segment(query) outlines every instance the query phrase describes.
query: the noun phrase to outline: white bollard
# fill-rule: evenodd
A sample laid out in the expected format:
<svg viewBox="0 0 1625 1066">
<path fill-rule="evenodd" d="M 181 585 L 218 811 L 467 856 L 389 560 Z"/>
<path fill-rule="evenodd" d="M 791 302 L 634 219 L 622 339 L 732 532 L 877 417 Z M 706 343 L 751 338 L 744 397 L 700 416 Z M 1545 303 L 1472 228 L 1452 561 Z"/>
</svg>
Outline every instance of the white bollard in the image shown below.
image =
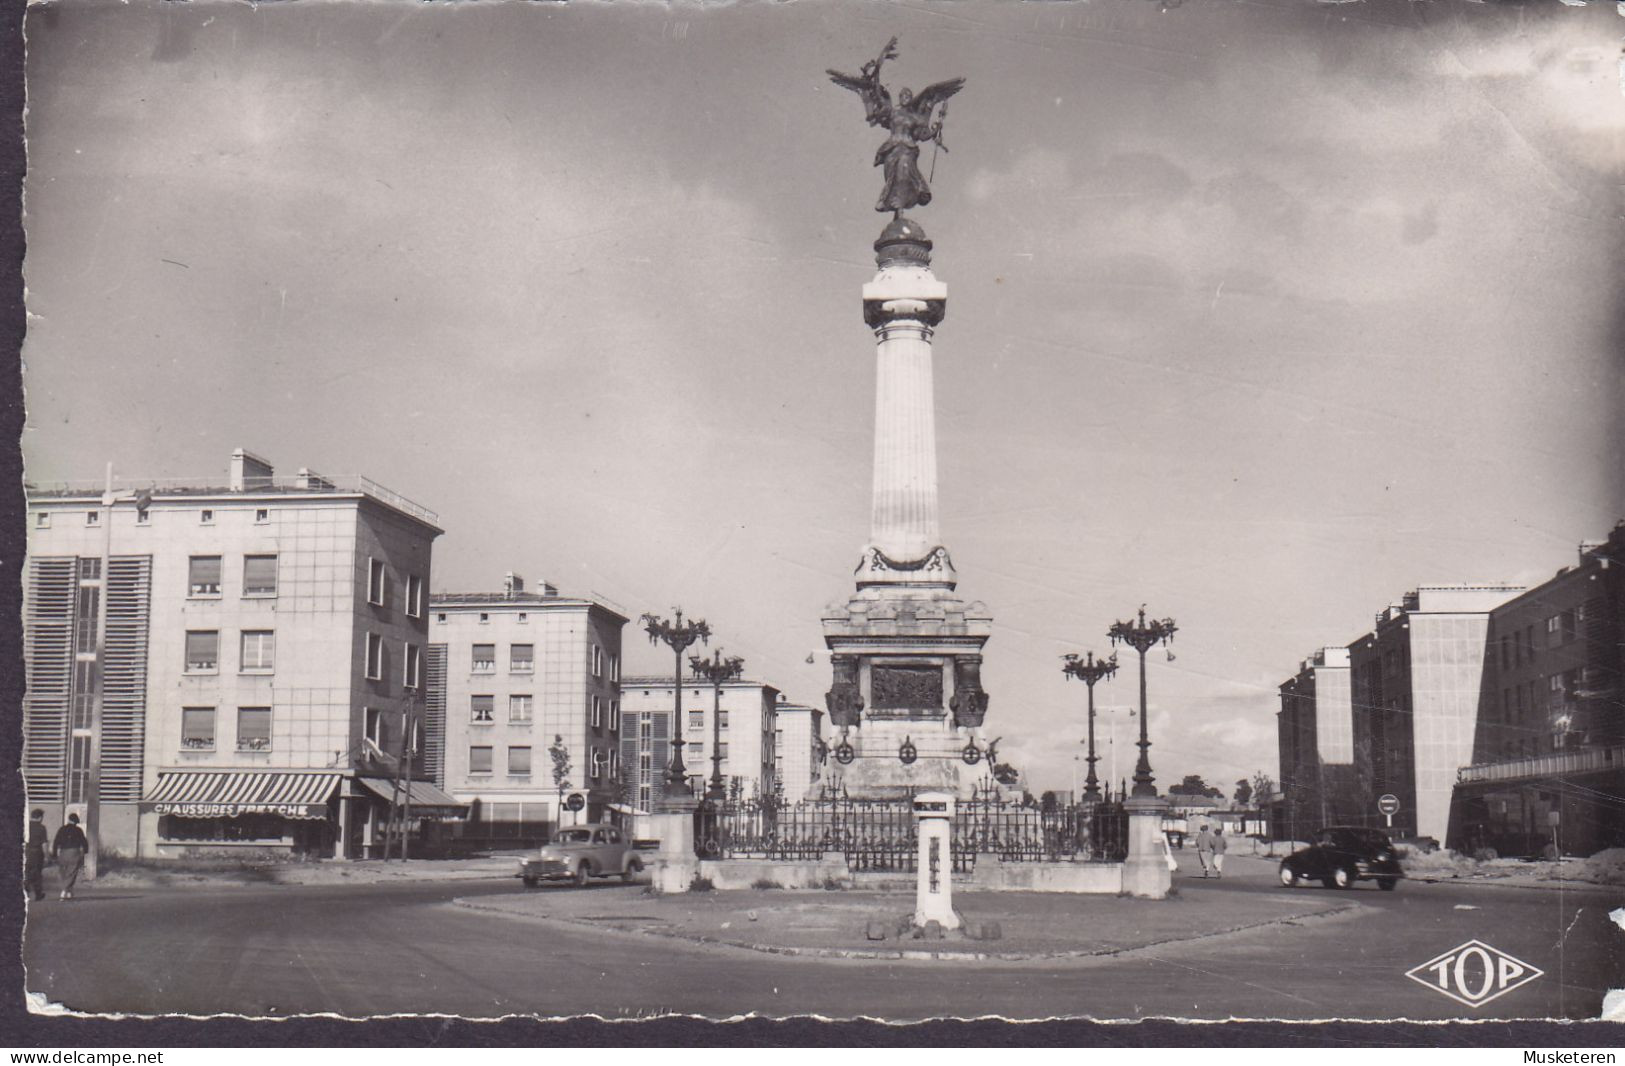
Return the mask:
<svg viewBox="0 0 1625 1066">
<path fill-rule="evenodd" d="M 914 924 L 922 928 L 928 921 L 937 921 L 944 930 L 958 929 L 960 921 L 952 906 L 951 877 L 952 873 L 951 832 L 956 798 L 950 793 L 929 792 L 916 795 L 913 802 L 914 814 L 917 820 L 918 851 L 917 872 L 917 901 Z"/>
</svg>

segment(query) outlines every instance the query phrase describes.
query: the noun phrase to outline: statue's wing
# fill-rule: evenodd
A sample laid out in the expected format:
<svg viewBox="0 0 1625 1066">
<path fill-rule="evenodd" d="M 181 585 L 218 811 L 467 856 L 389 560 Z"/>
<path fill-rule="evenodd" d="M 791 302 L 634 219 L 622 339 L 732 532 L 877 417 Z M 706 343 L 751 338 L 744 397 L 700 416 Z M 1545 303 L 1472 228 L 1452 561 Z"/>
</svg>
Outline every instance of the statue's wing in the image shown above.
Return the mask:
<svg viewBox="0 0 1625 1066">
<path fill-rule="evenodd" d="M 889 121 L 891 112 L 891 100 L 889 92 L 873 77 L 856 77 L 830 68 L 827 73 L 834 84 L 858 93 L 862 98 L 865 105 L 867 122 L 872 125 L 884 125 Z"/>
<path fill-rule="evenodd" d="M 965 84 L 965 78 L 959 77 L 932 84 L 916 95 L 909 105 L 910 110 L 922 118 L 928 118 L 937 105 L 944 102 L 957 93 Z"/>
</svg>

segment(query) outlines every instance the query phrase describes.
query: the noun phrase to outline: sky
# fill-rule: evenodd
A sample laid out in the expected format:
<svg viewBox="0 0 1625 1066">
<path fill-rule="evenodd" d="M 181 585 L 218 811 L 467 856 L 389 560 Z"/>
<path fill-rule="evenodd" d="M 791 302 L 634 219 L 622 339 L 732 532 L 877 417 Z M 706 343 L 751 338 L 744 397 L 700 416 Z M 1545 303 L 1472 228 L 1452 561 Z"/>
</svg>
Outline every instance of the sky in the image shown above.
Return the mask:
<svg viewBox="0 0 1625 1066">
<path fill-rule="evenodd" d="M 1272 0 L 1078 0 L 1072 3 L 490 4 L 55 1 L 28 12 L 26 462 L 30 480 L 219 476 L 237 445 L 293 470 L 365 474 L 439 512 L 435 591 L 496 590 L 508 570 L 626 608 L 707 618 L 720 645 L 794 700 L 820 705 L 829 680 L 819 613 L 849 595 L 869 516 L 875 350 L 858 294 L 873 272 L 878 132 L 824 68 L 855 71 L 895 34 L 901 55 L 884 72 L 892 90 L 964 75 L 934 167 L 934 203 L 913 213 L 936 243 L 933 268 L 950 293 L 934 346 L 943 529 L 966 597 L 991 607 L 987 729 L 1034 790 L 1073 786 L 1085 691 L 1060 673 L 1063 652 L 1110 651 L 1106 630 L 1140 606 L 1179 623 L 1173 654 L 1148 657 L 1153 767 L 1164 786 L 1192 772 L 1224 786 L 1276 765 L 1277 688 L 1316 647 L 1351 643 L 1382 608 L 1419 584 L 1543 580 L 1625 515 L 1622 316 L 1625 10 L 1602 4 Z M 1127 777 L 1136 679 L 1128 668 L 1096 691 Z M 633 624 L 626 631 L 629 672 L 670 668 Z"/>
</svg>

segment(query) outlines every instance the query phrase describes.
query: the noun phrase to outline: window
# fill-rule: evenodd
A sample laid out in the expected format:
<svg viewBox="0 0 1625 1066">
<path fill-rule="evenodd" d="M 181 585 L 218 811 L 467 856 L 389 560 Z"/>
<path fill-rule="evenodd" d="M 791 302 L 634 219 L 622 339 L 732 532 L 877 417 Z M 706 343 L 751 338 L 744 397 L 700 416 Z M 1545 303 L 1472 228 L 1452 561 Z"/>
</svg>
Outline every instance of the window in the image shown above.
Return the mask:
<svg viewBox="0 0 1625 1066">
<path fill-rule="evenodd" d="M 422 616 L 423 610 L 423 579 L 416 575 L 408 575 L 406 581 L 406 612 L 409 617 L 417 618 Z"/>
<path fill-rule="evenodd" d="M 528 614 L 525 612 L 518 612 L 517 617 L 517 624 L 528 624 Z"/>
<path fill-rule="evenodd" d="M 530 673 L 534 670 L 534 644 L 510 644 L 510 672 Z"/>
<path fill-rule="evenodd" d="M 591 749 L 589 763 L 589 776 L 595 780 L 599 779 L 602 775 L 604 763 L 604 754 L 602 750 L 595 747 Z"/>
<path fill-rule="evenodd" d="M 238 713 L 237 747 L 238 751 L 268 751 L 271 747 L 271 707 L 240 707 Z"/>
<path fill-rule="evenodd" d="M 619 655 L 611 655 L 610 660 L 610 681 L 618 683 L 621 677 L 620 666 L 620 659 Z"/>
<path fill-rule="evenodd" d="M 494 721 L 494 696 L 488 695 L 471 695 L 471 721 L 475 723 L 490 723 Z"/>
<path fill-rule="evenodd" d="M 189 594 L 194 597 L 207 596 L 219 596 L 221 592 L 221 556 L 191 556 L 189 562 Z"/>
<path fill-rule="evenodd" d="M 717 752 L 719 757 L 724 760 L 728 759 L 729 742 L 723 741 L 717 745 Z"/>
<path fill-rule="evenodd" d="M 617 698 L 610 702 L 610 716 L 609 727 L 611 731 L 618 731 L 621 727 L 621 713 L 620 702 Z"/>
<path fill-rule="evenodd" d="M 264 524 L 268 523 L 270 514 L 269 509 L 265 508 L 258 508 L 255 512 L 255 516 L 254 520 L 256 524 Z"/>
<path fill-rule="evenodd" d="M 1562 615 L 1552 615 L 1546 619 L 1547 646 L 1551 647 L 1559 645 L 1562 641 Z"/>
<path fill-rule="evenodd" d="M 531 773 L 531 756 L 532 748 L 528 746 L 509 746 L 508 751 L 508 762 L 507 771 L 510 776 L 519 776 L 528 777 Z"/>
<path fill-rule="evenodd" d="M 472 649 L 472 658 L 471 667 L 472 671 L 478 673 L 495 671 L 495 644 L 473 644 Z"/>
<path fill-rule="evenodd" d="M 470 746 L 469 751 L 469 774 L 488 774 L 492 773 L 493 755 L 493 748 L 489 746 Z"/>
<path fill-rule="evenodd" d="M 533 714 L 533 697 L 528 694 L 515 694 L 509 696 L 509 722 L 514 723 L 531 723 Z"/>
<path fill-rule="evenodd" d="M 200 631 L 194 630 L 186 633 L 186 673 L 212 673 L 218 669 L 219 634 L 217 630 Z"/>
<path fill-rule="evenodd" d="M 717 712 L 718 720 L 718 729 L 727 730 L 729 726 L 729 712 L 725 709 L 721 709 Z"/>
<path fill-rule="evenodd" d="M 481 612 L 479 615 L 479 624 L 489 624 L 490 617 L 488 612 Z"/>
<path fill-rule="evenodd" d="M 200 520 L 200 524 L 209 525 L 214 523 L 214 513 L 213 509 L 202 509 L 199 514 Z"/>
<path fill-rule="evenodd" d="M 447 613 L 441 612 L 436 614 L 436 624 L 447 624 Z"/>
<path fill-rule="evenodd" d="M 375 708 L 364 708 L 364 739 L 373 749 L 381 751 L 382 735 L 382 711 Z"/>
<path fill-rule="evenodd" d="M 87 511 L 85 517 L 85 525 L 89 527 L 94 527 L 100 524 L 100 511 Z"/>
<path fill-rule="evenodd" d="M 596 644 L 592 646 L 591 665 L 591 670 L 593 678 L 602 678 L 603 674 L 603 658 L 602 649 Z"/>
<path fill-rule="evenodd" d="M 99 615 L 100 587 L 87 585 L 79 588 L 77 599 L 75 647 L 77 652 L 94 654 L 96 650 Z"/>
<path fill-rule="evenodd" d="M 240 672 L 268 672 L 274 670 L 274 631 L 244 630 L 241 635 Z"/>
<path fill-rule="evenodd" d="M 693 729 L 704 728 L 704 714 L 703 710 L 692 710 L 688 712 L 688 728 Z"/>
<path fill-rule="evenodd" d="M 182 709 L 182 723 L 181 748 L 185 750 L 212 751 L 215 746 L 215 707 L 188 707 Z"/>
<path fill-rule="evenodd" d="M 405 647 L 403 682 L 403 687 L 414 690 L 420 686 L 421 670 L 421 649 L 418 645 L 407 643 Z"/>
<path fill-rule="evenodd" d="M 244 573 L 243 596 L 274 596 L 277 592 L 277 555 L 246 555 L 244 559 Z"/>
<path fill-rule="evenodd" d="M 591 722 L 593 729 L 601 728 L 602 724 L 602 699 L 598 696 L 594 694 L 591 698 Z"/>
<path fill-rule="evenodd" d="M 44 529 L 50 528 L 51 520 L 51 515 L 46 512 L 37 512 L 35 523 L 36 528 Z"/>
<path fill-rule="evenodd" d="M 136 524 L 139 526 L 145 526 L 150 524 L 150 510 L 146 507 L 138 505 L 136 516 Z"/>
<path fill-rule="evenodd" d="M 82 581 L 89 580 L 99 580 L 101 575 L 101 559 L 93 557 L 83 557 L 79 559 L 78 576 Z"/>
<path fill-rule="evenodd" d="M 385 604 L 386 580 L 385 565 L 383 561 L 369 557 L 368 566 L 368 578 L 367 595 L 368 603 L 377 606 L 381 606 Z"/>
<path fill-rule="evenodd" d="M 370 633 L 367 636 L 366 659 L 366 677 L 371 680 L 381 680 L 383 676 L 383 635 Z"/>
</svg>

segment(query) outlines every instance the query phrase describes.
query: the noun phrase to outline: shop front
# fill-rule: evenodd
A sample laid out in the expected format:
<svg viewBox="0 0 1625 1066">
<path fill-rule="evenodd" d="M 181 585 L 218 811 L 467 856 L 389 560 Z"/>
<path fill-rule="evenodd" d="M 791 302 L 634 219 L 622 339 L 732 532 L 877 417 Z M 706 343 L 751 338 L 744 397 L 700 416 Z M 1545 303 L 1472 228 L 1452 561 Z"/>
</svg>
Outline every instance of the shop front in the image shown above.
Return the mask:
<svg viewBox="0 0 1625 1066">
<path fill-rule="evenodd" d="M 322 858 L 334 856 L 339 812 L 334 798 L 344 775 L 332 772 L 183 771 L 160 773 L 158 783 L 141 802 L 143 854 L 163 858 Z"/>
</svg>

